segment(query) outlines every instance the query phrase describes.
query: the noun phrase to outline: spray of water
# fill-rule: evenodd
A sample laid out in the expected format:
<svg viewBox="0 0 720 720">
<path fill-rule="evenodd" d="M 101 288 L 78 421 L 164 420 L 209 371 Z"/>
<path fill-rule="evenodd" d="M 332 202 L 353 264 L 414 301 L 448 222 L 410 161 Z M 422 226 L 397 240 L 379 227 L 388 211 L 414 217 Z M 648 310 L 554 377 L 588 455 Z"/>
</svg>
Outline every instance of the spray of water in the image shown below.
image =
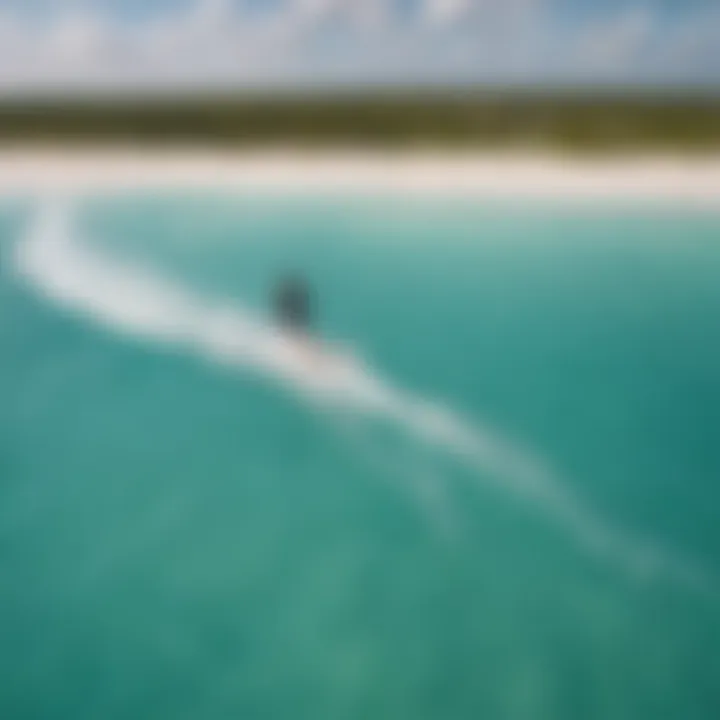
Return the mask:
<svg viewBox="0 0 720 720">
<path fill-rule="evenodd" d="M 261 374 L 281 383 L 313 403 L 343 411 L 381 418 L 419 441 L 437 448 L 468 467 L 478 482 L 490 482 L 530 504 L 565 527 L 571 537 L 589 551 L 616 564 L 636 577 L 645 578 L 663 576 L 688 587 L 716 594 L 714 578 L 679 555 L 612 525 L 571 492 L 570 486 L 544 464 L 478 421 L 470 422 L 450 408 L 399 388 L 355 357 L 337 355 L 284 336 L 237 302 L 209 299 L 133 265 L 125 264 L 96 251 L 73 232 L 71 207 L 58 203 L 45 206 L 15 250 L 16 272 L 52 302 L 114 332 L 193 353 L 206 360 Z"/>
</svg>

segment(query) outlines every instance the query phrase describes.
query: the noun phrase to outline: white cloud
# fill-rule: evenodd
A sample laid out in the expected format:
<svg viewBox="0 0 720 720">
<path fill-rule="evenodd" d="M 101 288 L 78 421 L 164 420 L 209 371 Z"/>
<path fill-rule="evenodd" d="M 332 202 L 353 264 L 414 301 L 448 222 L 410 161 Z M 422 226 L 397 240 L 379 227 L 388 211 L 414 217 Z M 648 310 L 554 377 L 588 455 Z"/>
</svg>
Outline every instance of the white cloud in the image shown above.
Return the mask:
<svg viewBox="0 0 720 720">
<path fill-rule="evenodd" d="M 696 15 L 677 27 L 661 29 L 647 1 L 628 6 L 603 19 L 590 22 L 568 33 L 559 32 L 551 0 L 418 0 L 413 16 L 395 0 L 282 0 L 264 12 L 248 0 L 197 0 L 183 11 L 168 12 L 137 24 L 101 13 L 89 2 L 58 3 L 42 23 L 28 13 L 0 12 L 0 93 L 35 88 L 99 88 L 167 86 L 278 81 L 385 80 L 391 77 L 419 80 L 429 78 L 542 80 L 553 74 L 562 76 L 630 78 L 641 67 L 667 67 L 673 62 L 692 73 L 710 58 L 716 58 L 715 73 L 720 75 L 720 13 Z"/>
<path fill-rule="evenodd" d="M 429 26 L 444 26 L 453 25 L 459 20 L 467 16 L 472 9 L 473 5 L 472 0 L 426 0 L 423 7 L 423 17 Z"/>
<path fill-rule="evenodd" d="M 443 27 L 452 26 L 458 26 L 464 23 L 471 23 L 476 27 L 510 28 L 514 25 L 519 23 L 524 24 L 529 17 L 534 17 L 539 13 L 548 14 L 549 0 L 423 0 L 421 13 L 426 25 Z"/>
<path fill-rule="evenodd" d="M 89 62 L 100 61 L 104 52 L 112 43 L 113 39 L 111 31 L 100 17 L 82 13 L 74 13 L 62 17 L 51 31 L 44 33 L 44 51 L 54 57 L 60 62 Z"/>
<path fill-rule="evenodd" d="M 202 28 L 216 29 L 226 23 L 234 21 L 234 6 L 231 0 L 203 0 L 198 2 L 191 17 L 195 24 Z"/>
</svg>

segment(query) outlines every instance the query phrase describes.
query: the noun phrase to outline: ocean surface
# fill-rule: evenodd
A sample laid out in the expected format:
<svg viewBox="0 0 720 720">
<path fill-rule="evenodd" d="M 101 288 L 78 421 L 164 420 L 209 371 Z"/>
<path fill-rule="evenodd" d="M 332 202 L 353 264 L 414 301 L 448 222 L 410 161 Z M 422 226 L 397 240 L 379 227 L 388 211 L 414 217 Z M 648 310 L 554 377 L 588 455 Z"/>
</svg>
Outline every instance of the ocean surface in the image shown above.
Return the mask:
<svg viewBox="0 0 720 720">
<path fill-rule="evenodd" d="M 347 719 L 711 719 L 720 709 L 720 213 L 661 205 L 339 197 L 284 197 L 169 193 L 88 198 L 50 203 L 30 198 L 0 202 L 0 712 L 2 720 Z M 317 331 L 328 349 L 308 349 L 278 335 L 269 320 L 268 297 L 276 279 L 287 270 L 302 272 L 313 285 Z"/>
</svg>

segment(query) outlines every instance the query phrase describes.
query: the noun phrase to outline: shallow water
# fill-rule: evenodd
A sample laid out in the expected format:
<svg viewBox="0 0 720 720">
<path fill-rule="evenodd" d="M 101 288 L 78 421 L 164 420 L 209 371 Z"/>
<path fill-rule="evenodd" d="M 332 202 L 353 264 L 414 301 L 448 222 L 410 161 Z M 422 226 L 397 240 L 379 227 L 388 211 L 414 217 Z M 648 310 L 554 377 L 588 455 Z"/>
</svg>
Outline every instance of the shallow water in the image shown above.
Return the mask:
<svg viewBox="0 0 720 720">
<path fill-rule="evenodd" d="M 707 718 L 720 707 L 720 535 L 716 513 L 720 472 L 720 215 L 669 208 L 392 200 L 169 195 L 4 204 L 0 213 L 0 548 L 0 673 L 0 713 L 4 717 L 74 718 L 375 717 Z M 290 267 L 311 277 L 318 302 L 318 329 L 344 356 L 342 373 L 318 373 L 279 340 L 266 321 L 266 297 L 275 277 Z"/>
</svg>

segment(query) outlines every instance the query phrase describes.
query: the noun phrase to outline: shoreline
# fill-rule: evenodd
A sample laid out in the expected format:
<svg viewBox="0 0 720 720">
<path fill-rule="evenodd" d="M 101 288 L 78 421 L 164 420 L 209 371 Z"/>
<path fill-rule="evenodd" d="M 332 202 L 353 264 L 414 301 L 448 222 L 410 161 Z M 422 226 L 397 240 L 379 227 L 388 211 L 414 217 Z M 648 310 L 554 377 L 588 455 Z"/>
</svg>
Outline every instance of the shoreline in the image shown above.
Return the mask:
<svg viewBox="0 0 720 720">
<path fill-rule="evenodd" d="M 720 208 L 720 154 L 706 157 L 648 155 L 595 157 L 519 152 L 512 153 L 415 151 L 391 152 L 351 150 L 331 151 L 289 149 L 242 151 L 180 149 L 148 150 L 135 148 L 61 149 L 0 148 L 0 196 L 32 194 L 101 194 L 114 192 L 204 190 L 270 193 L 377 194 L 499 198 L 680 201 Z"/>
</svg>

